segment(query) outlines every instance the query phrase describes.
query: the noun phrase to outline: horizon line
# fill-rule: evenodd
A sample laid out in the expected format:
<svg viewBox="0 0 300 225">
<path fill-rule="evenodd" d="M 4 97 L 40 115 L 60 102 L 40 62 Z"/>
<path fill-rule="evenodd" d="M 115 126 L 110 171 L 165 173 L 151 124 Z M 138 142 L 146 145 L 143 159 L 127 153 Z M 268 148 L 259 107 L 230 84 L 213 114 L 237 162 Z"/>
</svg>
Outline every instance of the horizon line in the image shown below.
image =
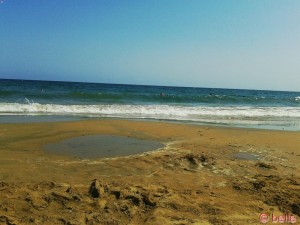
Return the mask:
<svg viewBox="0 0 300 225">
<path fill-rule="evenodd" d="M 173 85 L 175 86 L 169 85 L 164 85 L 144 84 L 140 84 L 120 83 L 111 83 L 107 82 L 107 83 L 102 82 L 82 81 L 77 81 L 57 80 L 48 80 L 44 79 L 40 80 L 33 79 L 29 79 L 9 78 L 1 78 L 0 76 L 0 80 L 12 80 L 29 81 L 33 81 L 52 82 L 61 82 L 78 83 L 97 84 L 103 84 L 118 85 L 145 86 L 164 87 L 186 88 L 195 88 L 214 89 L 223 89 L 230 90 L 228 89 L 235 90 L 240 90 L 259 91 L 264 91 L 283 92 L 292 92 L 299 93 L 300 91 L 296 91 L 278 90 L 262 89 L 242 88 L 234 88 L 214 87 L 203 87 L 187 86 L 183 86 Z"/>
</svg>

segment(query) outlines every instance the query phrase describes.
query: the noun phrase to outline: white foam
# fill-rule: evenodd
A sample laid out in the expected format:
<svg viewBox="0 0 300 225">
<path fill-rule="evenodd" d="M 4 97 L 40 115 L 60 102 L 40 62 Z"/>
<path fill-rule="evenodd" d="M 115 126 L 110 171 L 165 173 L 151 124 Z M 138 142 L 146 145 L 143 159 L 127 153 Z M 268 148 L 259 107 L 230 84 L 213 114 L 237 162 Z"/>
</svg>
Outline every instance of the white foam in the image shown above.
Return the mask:
<svg viewBox="0 0 300 225">
<path fill-rule="evenodd" d="M 47 104 L 32 103 L 28 104 L 10 103 L 0 103 L 0 115 L 75 115 L 97 117 L 112 117 L 135 118 L 158 119 L 184 120 L 197 121 L 210 120 L 208 121 L 227 120 L 256 120 L 277 119 L 290 117 L 299 120 L 300 118 L 300 107 L 205 107 L 199 106 L 195 107 L 160 105 L 90 105 L 69 105 Z"/>
</svg>

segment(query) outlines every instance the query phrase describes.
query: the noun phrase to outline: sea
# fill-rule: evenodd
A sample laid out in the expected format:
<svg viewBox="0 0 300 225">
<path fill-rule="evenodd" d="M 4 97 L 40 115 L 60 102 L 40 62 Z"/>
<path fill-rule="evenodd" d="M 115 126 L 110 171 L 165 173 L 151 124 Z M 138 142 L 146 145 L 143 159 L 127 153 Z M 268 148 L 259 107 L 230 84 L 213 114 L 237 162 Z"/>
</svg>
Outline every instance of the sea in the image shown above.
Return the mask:
<svg viewBox="0 0 300 225">
<path fill-rule="evenodd" d="M 300 92 L 256 90 L 186 87 L 113 84 L 73 82 L 43 81 L 19 80 L 0 79 L 0 123 L 39 122 L 45 122 L 92 119 L 114 118 L 135 120 L 170 121 L 168 122 L 234 127 L 300 131 Z"/>
</svg>

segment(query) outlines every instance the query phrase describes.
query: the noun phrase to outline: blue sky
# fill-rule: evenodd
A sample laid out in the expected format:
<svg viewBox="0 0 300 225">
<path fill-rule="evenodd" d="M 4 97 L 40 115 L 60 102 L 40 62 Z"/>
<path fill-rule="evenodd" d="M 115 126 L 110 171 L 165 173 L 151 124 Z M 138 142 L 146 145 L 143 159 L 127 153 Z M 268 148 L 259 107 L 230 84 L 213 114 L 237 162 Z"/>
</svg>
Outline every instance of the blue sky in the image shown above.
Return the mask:
<svg viewBox="0 0 300 225">
<path fill-rule="evenodd" d="M 236 88 L 300 91 L 300 1 L 296 0 L 181 0 L 158 0 L 132 1 L 92 0 L 87 1 L 67 0 L 2 0 L 0 4 L 0 78 L 58 80 L 115 83 L 209 87 Z"/>
</svg>

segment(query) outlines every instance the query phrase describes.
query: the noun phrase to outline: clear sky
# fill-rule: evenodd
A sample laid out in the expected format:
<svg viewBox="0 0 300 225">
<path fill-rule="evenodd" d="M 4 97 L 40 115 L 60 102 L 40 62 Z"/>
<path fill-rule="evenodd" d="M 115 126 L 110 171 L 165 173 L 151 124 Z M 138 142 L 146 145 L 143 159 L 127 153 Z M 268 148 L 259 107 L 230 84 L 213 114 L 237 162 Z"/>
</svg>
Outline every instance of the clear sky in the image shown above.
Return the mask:
<svg viewBox="0 0 300 225">
<path fill-rule="evenodd" d="M 102 0 L 0 0 L 0 78 L 55 80 L 96 82 L 186 86 L 236 88 L 300 91 L 300 0 L 151 0 L 132 1 Z"/>
</svg>

